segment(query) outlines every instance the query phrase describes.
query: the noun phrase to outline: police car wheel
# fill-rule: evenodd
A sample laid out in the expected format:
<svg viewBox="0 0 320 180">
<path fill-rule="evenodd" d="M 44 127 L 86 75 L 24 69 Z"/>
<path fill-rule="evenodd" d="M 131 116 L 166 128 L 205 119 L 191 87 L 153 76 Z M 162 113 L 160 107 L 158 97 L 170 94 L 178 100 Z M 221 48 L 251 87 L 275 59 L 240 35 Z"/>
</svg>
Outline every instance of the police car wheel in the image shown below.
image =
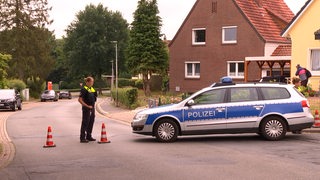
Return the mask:
<svg viewBox="0 0 320 180">
<path fill-rule="evenodd" d="M 161 142 L 172 142 L 176 140 L 178 135 L 178 127 L 176 123 L 170 120 L 163 120 L 159 122 L 156 125 L 154 130 L 155 134 L 157 140 Z"/>
<path fill-rule="evenodd" d="M 285 137 L 287 130 L 286 124 L 283 119 L 279 118 L 281 117 L 271 116 L 272 117 L 267 117 L 263 122 L 261 128 L 262 136 L 268 140 L 271 140 L 276 141 L 274 140 L 279 140 Z"/>
</svg>

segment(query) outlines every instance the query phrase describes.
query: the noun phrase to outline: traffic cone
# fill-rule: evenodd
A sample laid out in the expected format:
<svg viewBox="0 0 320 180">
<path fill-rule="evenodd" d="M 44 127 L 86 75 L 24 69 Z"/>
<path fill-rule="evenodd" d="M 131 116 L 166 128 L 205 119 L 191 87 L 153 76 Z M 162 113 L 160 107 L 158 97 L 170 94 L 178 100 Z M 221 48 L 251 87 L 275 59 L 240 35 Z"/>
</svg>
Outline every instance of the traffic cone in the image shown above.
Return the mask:
<svg viewBox="0 0 320 180">
<path fill-rule="evenodd" d="M 313 127 L 318 128 L 320 128 L 320 121 L 319 114 L 318 110 L 315 110 L 315 114 L 314 123 Z"/>
<path fill-rule="evenodd" d="M 111 142 L 107 139 L 107 135 L 105 125 L 106 124 L 102 123 L 101 137 L 100 141 L 97 142 L 100 144 L 105 143 L 109 143 Z"/>
<path fill-rule="evenodd" d="M 47 148 L 52 147 L 56 147 L 56 146 L 52 140 L 52 133 L 51 126 L 48 126 L 47 139 L 46 144 L 42 147 Z"/>
</svg>

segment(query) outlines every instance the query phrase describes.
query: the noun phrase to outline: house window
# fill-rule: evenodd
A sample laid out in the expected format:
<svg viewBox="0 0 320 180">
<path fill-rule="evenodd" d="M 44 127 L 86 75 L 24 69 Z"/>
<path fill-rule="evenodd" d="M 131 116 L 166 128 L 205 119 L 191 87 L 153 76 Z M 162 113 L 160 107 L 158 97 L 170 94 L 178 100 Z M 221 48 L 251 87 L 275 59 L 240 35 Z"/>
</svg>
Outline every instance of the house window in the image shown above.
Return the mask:
<svg viewBox="0 0 320 180">
<path fill-rule="evenodd" d="M 204 45 L 206 42 L 206 29 L 204 28 L 196 28 L 198 29 L 193 29 L 192 32 L 192 44 L 195 45 Z"/>
<path fill-rule="evenodd" d="M 188 78 L 200 78 L 200 62 L 186 62 L 185 65 L 185 77 Z"/>
<path fill-rule="evenodd" d="M 222 43 L 225 44 L 232 44 L 237 43 L 237 27 L 235 26 L 230 26 L 228 27 L 223 27 L 222 30 Z"/>
<path fill-rule="evenodd" d="M 228 76 L 232 77 L 233 78 L 244 78 L 244 62 L 242 61 L 229 61 L 228 64 Z"/>
<path fill-rule="evenodd" d="M 310 54 L 310 59 L 311 71 L 320 71 L 320 49 L 311 49 Z"/>
</svg>

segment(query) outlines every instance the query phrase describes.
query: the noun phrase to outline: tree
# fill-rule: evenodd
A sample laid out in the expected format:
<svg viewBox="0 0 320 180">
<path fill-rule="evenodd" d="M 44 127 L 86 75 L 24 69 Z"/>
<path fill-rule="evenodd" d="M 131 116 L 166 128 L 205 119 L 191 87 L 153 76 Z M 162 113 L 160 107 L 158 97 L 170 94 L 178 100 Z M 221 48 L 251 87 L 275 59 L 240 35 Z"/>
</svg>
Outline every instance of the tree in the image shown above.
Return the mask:
<svg viewBox="0 0 320 180">
<path fill-rule="evenodd" d="M 63 39 L 56 39 L 55 42 L 55 44 L 53 52 L 53 57 L 55 60 L 54 68 L 53 69 L 50 73 L 47 79 L 48 81 L 52 81 L 54 83 L 58 83 L 62 81 L 67 81 L 67 78 L 68 72 L 70 69 L 67 63 L 67 60 L 63 50 L 65 44 L 65 40 Z"/>
<path fill-rule="evenodd" d="M 47 0 L 2 0 L 0 6 L 0 51 L 12 55 L 12 59 L 9 63 L 10 68 L 8 71 L 8 77 L 22 79 L 25 83 L 28 78 L 40 78 L 40 81 L 44 81 L 48 75 L 54 62 L 51 56 L 52 45 L 54 38 L 52 33 L 45 27 L 53 21 L 49 20 L 48 12 L 51 8 L 48 7 Z"/>
<path fill-rule="evenodd" d="M 165 43 L 161 39 L 160 28 L 161 30 L 161 18 L 157 15 L 159 12 L 156 0 L 139 0 L 137 9 L 134 13 L 134 20 L 131 25 L 132 25 L 129 37 L 129 42 L 127 52 L 127 57 L 128 67 L 131 72 L 135 75 L 142 74 L 143 77 L 144 91 L 147 96 L 151 95 L 150 86 L 150 78 L 153 73 L 157 73 L 162 75 L 165 74 L 168 67 L 168 54 Z"/>
<path fill-rule="evenodd" d="M 111 41 L 117 41 L 118 49 L 120 49 L 119 54 L 119 68 L 124 70 L 125 59 L 123 51 L 128 38 L 128 24 L 119 12 L 110 11 L 101 4 L 96 6 L 91 4 L 86 7 L 84 11 L 80 11 L 76 16 L 76 20 L 71 23 L 67 29 L 67 36 L 65 39 L 64 51 L 67 57 L 70 68 L 70 75 L 79 79 L 81 79 L 85 76 L 90 75 L 100 80 L 102 74 L 111 74 L 111 61 L 115 59 L 115 46 Z"/>
<path fill-rule="evenodd" d="M 6 85 L 5 82 L 7 75 L 7 70 L 9 69 L 8 62 L 10 61 L 11 57 L 11 55 L 1 54 L 0 52 L 0 89 L 3 88 L 5 88 Z"/>
</svg>

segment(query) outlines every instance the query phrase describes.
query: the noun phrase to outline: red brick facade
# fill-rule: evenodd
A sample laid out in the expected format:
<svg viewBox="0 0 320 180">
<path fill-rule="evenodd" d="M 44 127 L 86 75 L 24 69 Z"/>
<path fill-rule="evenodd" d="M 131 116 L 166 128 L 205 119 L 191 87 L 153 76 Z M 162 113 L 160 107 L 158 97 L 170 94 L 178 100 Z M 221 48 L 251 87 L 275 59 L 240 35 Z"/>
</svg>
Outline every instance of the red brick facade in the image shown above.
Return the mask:
<svg viewBox="0 0 320 180">
<path fill-rule="evenodd" d="M 228 62 L 232 61 L 243 62 L 247 56 L 264 56 L 264 52 L 266 40 L 261 35 L 249 20 L 245 13 L 242 10 L 237 1 L 245 1 L 243 0 L 198 0 L 193 7 L 178 31 L 174 38 L 169 45 L 170 54 L 169 58 L 170 64 L 169 78 L 170 76 L 170 91 L 175 92 L 194 92 L 215 82 L 219 81 L 221 77 L 228 75 Z M 228 44 L 223 43 L 222 38 L 222 27 L 236 27 L 237 31 L 236 38 L 236 43 Z M 194 78 L 188 78 L 185 74 L 186 69 L 185 62 L 200 62 L 200 77 Z M 193 45 L 193 28 L 205 28 L 205 45 Z M 249 65 L 248 73 L 248 80 L 252 81 L 260 79 L 260 71 L 255 62 Z M 240 77 L 234 81 L 243 81 L 244 79 Z"/>
</svg>

